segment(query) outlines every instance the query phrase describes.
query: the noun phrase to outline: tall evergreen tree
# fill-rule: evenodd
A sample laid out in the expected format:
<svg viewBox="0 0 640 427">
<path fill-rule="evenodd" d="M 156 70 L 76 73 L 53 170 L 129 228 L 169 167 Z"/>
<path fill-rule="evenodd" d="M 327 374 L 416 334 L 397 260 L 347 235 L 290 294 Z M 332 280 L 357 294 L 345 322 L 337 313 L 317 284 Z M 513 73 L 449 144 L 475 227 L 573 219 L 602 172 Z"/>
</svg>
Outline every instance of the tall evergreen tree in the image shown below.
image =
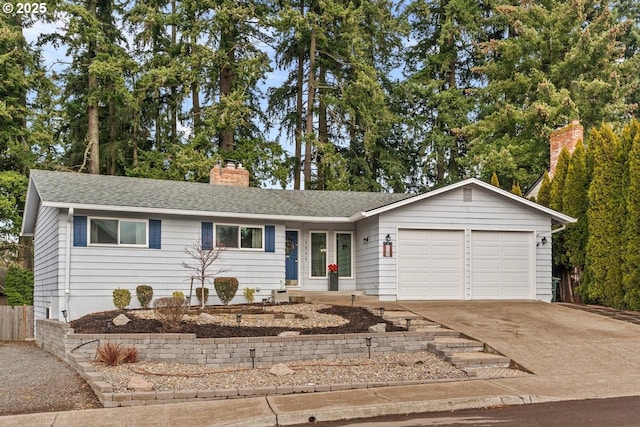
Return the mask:
<svg viewBox="0 0 640 427">
<path fill-rule="evenodd" d="M 474 69 L 482 64 L 483 57 L 478 50 L 479 42 L 486 40 L 488 36 L 487 19 L 490 7 L 487 3 L 468 0 L 417 0 L 409 3 L 405 12 L 411 27 L 410 37 L 413 41 L 408 48 L 405 56 L 407 77 L 404 84 L 409 102 L 409 113 L 406 118 L 407 130 L 417 145 L 419 166 L 425 187 L 437 186 L 459 180 L 464 174 L 463 159 L 467 151 L 467 140 L 461 130 L 469 125 L 476 104 L 471 95 L 481 82 Z"/>
<path fill-rule="evenodd" d="M 640 122 L 634 120 L 623 129 L 622 139 L 630 142 L 629 161 L 629 184 L 626 199 L 626 222 L 622 241 L 624 245 L 623 250 L 623 273 L 624 303 L 626 307 L 636 311 L 640 310 Z"/>
<path fill-rule="evenodd" d="M 631 61 L 621 61 L 625 50 L 624 39 L 630 28 L 627 24 L 617 21 L 607 0 L 581 0 L 572 2 L 551 0 L 543 2 L 524 2 L 515 4 L 507 1 L 500 2 L 496 9 L 498 17 L 509 22 L 505 36 L 482 44 L 488 62 L 477 69 L 487 78 L 487 86 L 479 91 L 478 120 L 467 128 L 471 146 L 469 159 L 475 164 L 481 163 L 485 176 L 498 169 L 504 181 L 532 182 L 545 168 L 548 157 L 548 137 L 555 127 L 579 115 L 583 124 L 588 128 L 602 122 L 616 122 L 627 117 L 636 107 L 627 97 L 633 89 L 635 76 Z"/>
<path fill-rule="evenodd" d="M 620 148 L 620 142 L 610 126 L 604 125 L 590 132 L 589 149 L 592 153 L 593 163 L 593 174 L 588 191 L 588 207 L 587 214 L 589 235 L 586 250 L 586 266 L 584 280 L 581 290 L 583 298 L 586 302 L 595 302 L 620 308 L 624 303 L 624 291 L 622 285 L 622 271 L 624 215 L 624 191 L 622 187 L 624 162 Z"/>
<path fill-rule="evenodd" d="M 544 206 L 549 207 L 551 200 L 551 180 L 547 171 L 545 169 L 540 187 L 538 192 L 537 199 L 537 203 Z"/>
<path fill-rule="evenodd" d="M 581 283 L 585 262 L 587 240 L 588 234 L 587 211 L 587 201 L 588 185 L 586 169 L 586 157 L 583 143 L 579 140 L 569 162 L 562 197 L 563 213 L 578 219 L 576 223 L 567 225 L 567 229 L 562 232 L 563 236 L 565 256 L 563 256 L 567 270 L 570 274 L 567 288 L 569 301 L 573 302 L 578 288 Z"/>
</svg>

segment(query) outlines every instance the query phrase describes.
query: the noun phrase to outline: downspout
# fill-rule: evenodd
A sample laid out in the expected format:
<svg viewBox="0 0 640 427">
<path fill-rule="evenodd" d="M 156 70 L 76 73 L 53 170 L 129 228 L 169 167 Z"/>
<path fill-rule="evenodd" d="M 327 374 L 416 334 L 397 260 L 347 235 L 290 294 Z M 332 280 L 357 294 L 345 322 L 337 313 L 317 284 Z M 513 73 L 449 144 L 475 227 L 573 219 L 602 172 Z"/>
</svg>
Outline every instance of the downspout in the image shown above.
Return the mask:
<svg viewBox="0 0 640 427">
<path fill-rule="evenodd" d="M 557 228 L 558 229 L 551 230 L 551 232 L 550 234 L 552 235 L 558 232 L 562 231 L 566 228 L 566 224 L 562 224 L 561 227 Z"/>
<path fill-rule="evenodd" d="M 73 224 L 73 220 L 74 210 L 71 206 L 68 211 L 66 231 L 65 258 L 65 279 L 64 283 L 65 303 L 65 310 L 67 310 L 67 315 L 70 316 L 69 306 L 70 296 L 70 267 L 71 239 L 71 235 Z"/>
</svg>

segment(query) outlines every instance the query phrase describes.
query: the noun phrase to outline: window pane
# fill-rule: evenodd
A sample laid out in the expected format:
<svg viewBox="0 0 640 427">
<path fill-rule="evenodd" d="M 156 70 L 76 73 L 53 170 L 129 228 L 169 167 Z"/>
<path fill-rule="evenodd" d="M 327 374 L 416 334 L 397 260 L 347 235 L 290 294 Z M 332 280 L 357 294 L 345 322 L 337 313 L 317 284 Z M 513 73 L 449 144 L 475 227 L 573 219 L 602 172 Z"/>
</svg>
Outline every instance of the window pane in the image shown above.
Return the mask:
<svg viewBox="0 0 640 427">
<path fill-rule="evenodd" d="M 258 249 L 262 248 L 262 228 L 255 228 L 241 227 L 241 248 L 249 248 Z"/>
<path fill-rule="evenodd" d="M 351 262 L 351 239 L 352 235 L 345 233 L 338 233 L 336 236 L 337 253 L 338 275 L 340 277 L 351 277 L 351 269 L 352 271 Z"/>
<path fill-rule="evenodd" d="M 118 224 L 118 220 L 96 219 L 91 219 L 91 232 L 90 243 L 101 244 L 118 244 L 117 234 Z"/>
<path fill-rule="evenodd" d="M 120 244 L 142 245 L 146 245 L 146 222 L 120 221 Z"/>
<path fill-rule="evenodd" d="M 311 277 L 326 277 L 327 267 L 326 258 L 327 260 L 326 246 L 327 248 L 326 242 L 327 238 L 326 233 L 311 233 Z"/>
<path fill-rule="evenodd" d="M 220 225 L 216 225 L 216 246 L 220 247 L 231 248 L 238 248 L 239 232 L 239 226 Z"/>
</svg>

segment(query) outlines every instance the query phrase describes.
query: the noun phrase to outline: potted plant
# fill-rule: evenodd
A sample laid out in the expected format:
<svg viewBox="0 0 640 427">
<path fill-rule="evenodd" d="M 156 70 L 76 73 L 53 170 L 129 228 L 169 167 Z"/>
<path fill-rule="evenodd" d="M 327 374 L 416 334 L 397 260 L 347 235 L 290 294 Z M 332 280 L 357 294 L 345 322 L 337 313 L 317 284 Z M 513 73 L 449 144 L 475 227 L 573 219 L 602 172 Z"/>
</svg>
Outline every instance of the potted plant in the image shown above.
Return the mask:
<svg viewBox="0 0 640 427">
<path fill-rule="evenodd" d="M 329 283 L 329 291 L 337 291 L 338 289 L 338 265 L 334 263 L 328 265 Z"/>
</svg>

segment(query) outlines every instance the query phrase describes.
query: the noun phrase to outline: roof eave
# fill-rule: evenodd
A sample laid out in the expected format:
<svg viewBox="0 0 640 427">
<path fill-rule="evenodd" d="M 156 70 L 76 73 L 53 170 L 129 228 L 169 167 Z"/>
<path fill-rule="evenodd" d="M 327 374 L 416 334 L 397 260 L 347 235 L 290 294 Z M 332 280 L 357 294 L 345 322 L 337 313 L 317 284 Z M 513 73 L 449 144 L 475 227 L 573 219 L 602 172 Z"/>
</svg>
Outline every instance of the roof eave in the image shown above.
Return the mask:
<svg viewBox="0 0 640 427">
<path fill-rule="evenodd" d="M 280 215 L 247 213 L 231 212 L 226 212 L 161 208 L 126 206 L 103 205 L 72 203 L 56 202 L 43 202 L 43 206 L 58 208 L 73 208 L 77 210 L 107 211 L 133 213 L 145 213 L 152 214 L 190 216 L 211 217 L 219 217 L 248 220 L 277 221 L 318 222 L 333 223 L 345 223 L 352 222 L 349 217 L 306 216 L 294 215 Z"/>
<path fill-rule="evenodd" d="M 499 188 L 475 178 L 470 178 L 432 191 L 404 199 L 386 206 L 361 213 L 364 217 L 374 216 L 416 202 L 469 185 L 476 185 L 488 190 L 496 193 L 549 215 L 554 220 L 562 224 L 578 222 L 576 219 L 561 213 Z"/>
</svg>

